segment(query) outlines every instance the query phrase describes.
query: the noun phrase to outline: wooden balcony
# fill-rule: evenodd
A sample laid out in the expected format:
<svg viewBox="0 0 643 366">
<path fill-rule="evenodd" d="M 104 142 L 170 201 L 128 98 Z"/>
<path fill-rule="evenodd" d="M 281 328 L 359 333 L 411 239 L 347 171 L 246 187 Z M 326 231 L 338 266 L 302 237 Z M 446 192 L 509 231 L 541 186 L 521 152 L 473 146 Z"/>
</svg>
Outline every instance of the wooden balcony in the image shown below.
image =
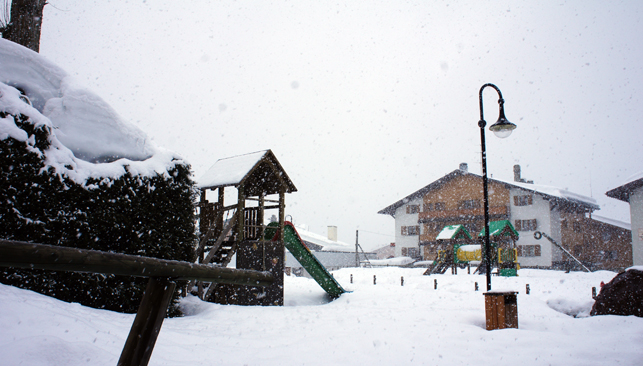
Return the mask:
<svg viewBox="0 0 643 366">
<path fill-rule="evenodd" d="M 473 209 L 466 209 L 450 210 L 434 211 L 420 212 L 418 222 L 421 223 L 436 221 L 448 221 L 467 220 L 484 219 L 484 208 L 475 208 Z M 489 213 L 490 219 L 507 218 L 508 216 L 508 206 L 497 206 L 489 207 Z"/>
</svg>

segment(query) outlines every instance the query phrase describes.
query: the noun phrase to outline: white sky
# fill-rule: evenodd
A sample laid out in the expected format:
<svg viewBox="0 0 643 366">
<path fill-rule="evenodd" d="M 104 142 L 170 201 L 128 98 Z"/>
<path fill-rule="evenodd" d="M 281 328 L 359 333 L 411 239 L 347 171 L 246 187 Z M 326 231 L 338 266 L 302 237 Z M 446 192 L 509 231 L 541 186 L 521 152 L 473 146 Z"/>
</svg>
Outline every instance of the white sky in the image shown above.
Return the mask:
<svg viewBox="0 0 643 366">
<path fill-rule="evenodd" d="M 41 52 L 107 101 L 126 120 L 138 125 L 159 145 L 181 154 L 192 164 L 196 179 L 218 159 L 271 148 L 299 191 L 287 197 L 287 211 L 297 224 L 307 224 L 311 231 L 325 234 L 327 225 L 337 225 L 340 242 L 355 243 L 355 230 L 360 229 L 360 243 L 368 250 L 393 242 L 394 219 L 376 212 L 468 162 L 470 171 L 480 174 L 480 151 L 478 90 L 487 81 L 496 84 L 504 95 L 507 118 L 519 126 L 511 137 L 502 141 L 487 133 L 488 167 L 494 178 L 512 180 L 512 164 L 521 164 L 524 178 L 597 198 L 603 216 L 629 221 L 629 206 L 604 195 L 643 168 L 639 158 L 643 152 L 639 116 L 643 115 L 642 92 L 637 88 L 643 80 L 643 44 L 636 37 L 643 33 L 643 2 L 570 1 L 566 2 L 474 1 L 464 4 L 435 1 L 400 2 L 396 1 L 331 3 L 310 1 L 195 2 L 160 1 L 48 0 L 43 21 Z M 497 95 L 490 88 L 485 93 L 485 118 L 490 125 L 497 119 Z"/>
</svg>

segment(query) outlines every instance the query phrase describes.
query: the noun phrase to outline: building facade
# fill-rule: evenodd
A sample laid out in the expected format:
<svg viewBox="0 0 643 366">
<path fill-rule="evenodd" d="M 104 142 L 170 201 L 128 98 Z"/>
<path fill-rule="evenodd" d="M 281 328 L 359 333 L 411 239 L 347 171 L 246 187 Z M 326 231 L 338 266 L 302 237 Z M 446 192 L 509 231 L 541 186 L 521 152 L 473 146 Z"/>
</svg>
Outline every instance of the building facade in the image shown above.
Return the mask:
<svg viewBox="0 0 643 366">
<path fill-rule="evenodd" d="M 521 267 L 562 268 L 568 265 L 569 259 L 559 248 L 546 239 L 536 240 L 533 234 L 537 231 L 544 232 L 570 252 L 576 251 L 588 264 L 607 269 L 621 268 L 631 261 L 631 243 L 622 240 L 625 227 L 597 221 L 591 218 L 592 212 L 600 208 L 594 199 L 553 187 L 537 185 L 520 178 L 520 166 L 514 166 L 514 182 L 489 179 L 489 209 L 490 221 L 509 220 L 520 235 L 516 243 Z M 435 260 L 439 247 L 436 237 L 445 225 L 463 224 L 473 236 L 484 228 L 484 219 L 482 177 L 468 172 L 466 164 L 461 164 L 459 168 L 425 187 L 383 209 L 378 213 L 390 215 L 395 219 L 396 255 L 426 260 Z M 601 231 L 609 234 L 591 234 Z"/>
<path fill-rule="evenodd" d="M 606 195 L 629 203 L 630 207 L 632 248 L 633 264 L 639 266 L 643 265 L 643 172 L 635 175 L 622 185 L 607 192 Z"/>
</svg>

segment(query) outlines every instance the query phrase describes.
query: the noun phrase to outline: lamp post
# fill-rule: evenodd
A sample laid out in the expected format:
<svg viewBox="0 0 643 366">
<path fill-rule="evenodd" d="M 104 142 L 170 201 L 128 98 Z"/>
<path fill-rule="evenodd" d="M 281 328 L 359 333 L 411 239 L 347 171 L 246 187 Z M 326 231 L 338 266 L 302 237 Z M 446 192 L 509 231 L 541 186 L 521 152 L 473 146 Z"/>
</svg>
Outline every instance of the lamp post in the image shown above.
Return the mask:
<svg viewBox="0 0 643 366">
<path fill-rule="evenodd" d="M 504 113 L 504 100 L 498 87 L 493 84 L 487 83 L 481 87 L 479 93 L 480 119 L 478 123 L 480 129 L 482 160 L 483 185 L 484 220 L 485 224 L 485 246 L 484 251 L 487 291 L 491 291 L 491 252 L 490 243 L 489 220 L 488 185 L 487 171 L 485 133 L 484 129 L 486 125 L 483 112 L 483 90 L 487 87 L 491 87 L 496 90 L 499 96 L 498 102 L 499 104 L 499 117 L 496 123 L 495 123 L 488 128 L 499 138 L 507 138 L 517 126 L 507 120 Z"/>
</svg>

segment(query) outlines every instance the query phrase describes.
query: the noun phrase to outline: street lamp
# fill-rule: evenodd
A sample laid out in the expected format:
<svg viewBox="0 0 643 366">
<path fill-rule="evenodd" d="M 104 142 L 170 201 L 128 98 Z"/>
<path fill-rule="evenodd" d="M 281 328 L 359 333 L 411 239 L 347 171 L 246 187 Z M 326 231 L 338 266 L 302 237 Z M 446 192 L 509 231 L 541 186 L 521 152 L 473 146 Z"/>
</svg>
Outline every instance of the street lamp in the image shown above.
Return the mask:
<svg viewBox="0 0 643 366">
<path fill-rule="evenodd" d="M 481 141 L 482 161 L 483 183 L 484 216 L 485 226 L 485 246 L 484 251 L 487 291 L 491 291 L 491 254 L 490 243 L 489 220 L 488 185 L 487 171 L 485 135 L 484 127 L 487 125 L 483 114 L 483 90 L 487 87 L 491 87 L 496 90 L 499 96 L 499 117 L 496 123 L 490 126 L 490 130 L 499 138 L 507 138 L 517 126 L 507 120 L 504 113 L 504 100 L 498 87 L 492 84 L 488 83 L 482 86 L 479 92 L 480 118 L 478 125 L 480 128 Z"/>
</svg>

